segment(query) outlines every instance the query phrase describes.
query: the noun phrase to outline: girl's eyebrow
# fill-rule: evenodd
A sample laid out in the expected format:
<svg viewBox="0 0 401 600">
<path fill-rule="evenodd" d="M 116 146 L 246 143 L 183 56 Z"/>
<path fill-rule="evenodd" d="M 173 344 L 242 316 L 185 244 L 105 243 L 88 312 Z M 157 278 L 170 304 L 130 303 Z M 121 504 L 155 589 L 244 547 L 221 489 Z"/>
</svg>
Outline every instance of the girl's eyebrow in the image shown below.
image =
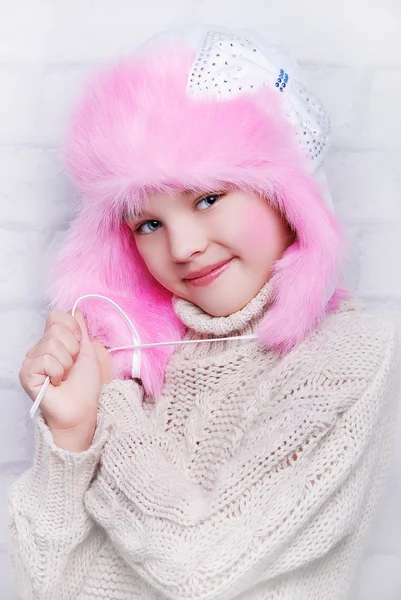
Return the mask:
<svg viewBox="0 0 401 600">
<path fill-rule="evenodd" d="M 223 184 L 219 185 L 217 184 L 204 189 L 185 189 L 180 192 L 181 195 L 185 197 L 194 195 L 205 196 L 208 194 L 224 193 L 228 193 L 232 190 L 227 184 Z"/>
<path fill-rule="evenodd" d="M 144 216 L 144 214 L 141 209 L 140 211 L 133 211 L 129 212 L 124 215 L 124 220 L 127 222 L 142 220 Z"/>
<path fill-rule="evenodd" d="M 184 189 L 181 193 L 182 196 L 189 196 L 201 193 L 199 190 L 189 189 Z"/>
<path fill-rule="evenodd" d="M 128 220 L 142 220 L 146 213 L 146 207 L 142 207 L 142 208 L 129 213 L 124 216 Z M 183 189 L 178 193 L 182 196 L 186 198 L 191 196 L 198 195 L 206 194 L 208 192 L 195 189 Z"/>
<path fill-rule="evenodd" d="M 205 196 L 208 194 L 217 193 L 217 189 L 221 189 L 221 191 L 223 191 L 224 187 L 214 189 L 213 187 L 209 187 L 211 188 L 201 189 L 185 189 L 180 192 L 181 196 L 186 197 L 194 196 L 196 195 L 200 197 Z"/>
</svg>

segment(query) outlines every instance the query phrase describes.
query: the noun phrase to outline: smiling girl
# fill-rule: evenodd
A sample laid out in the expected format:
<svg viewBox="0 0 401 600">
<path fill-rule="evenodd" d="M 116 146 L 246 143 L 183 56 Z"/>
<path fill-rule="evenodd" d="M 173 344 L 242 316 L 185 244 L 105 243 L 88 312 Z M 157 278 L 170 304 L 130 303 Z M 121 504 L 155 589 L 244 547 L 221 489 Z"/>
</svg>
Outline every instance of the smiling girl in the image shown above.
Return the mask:
<svg viewBox="0 0 401 600">
<path fill-rule="evenodd" d="M 227 316 L 244 307 L 259 291 L 270 277 L 273 265 L 282 255 L 291 242 L 292 234 L 289 225 L 278 211 L 260 195 L 232 190 L 199 197 L 199 193 L 189 191 L 177 192 L 173 194 L 153 194 L 148 198 L 145 211 L 138 217 L 125 220 L 133 233 L 137 248 L 154 278 L 175 295 L 185 299 L 200 307 L 207 313 L 214 316 Z M 208 286 L 218 278 L 218 283 Z"/>
<path fill-rule="evenodd" d="M 341 285 L 341 232 L 322 178 L 322 161 L 328 147 L 329 121 L 322 105 L 302 84 L 296 63 L 281 50 L 251 32 L 199 26 L 164 32 L 129 57 L 96 73 L 77 106 L 66 141 L 66 162 L 83 198 L 52 270 L 51 305 L 42 339 L 28 351 L 20 372 L 21 385 L 34 401 L 48 375 L 50 380 L 36 423 L 36 448 L 33 465 L 10 489 L 11 529 L 16 579 L 24 599 L 85 600 L 103 598 L 125 600 L 342 600 L 356 597 L 352 590 L 365 536 L 383 487 L 394 437 L 399 364 L 398 340 L 392 325 L 375 317 Z M 144 348 L 114 350 L 132 344 L 132 332 L 115 308 L 100 298 L 86 298 L 74 317 L 69 309 L 79 297 L 97 293 L 115 302 L 135 325 Z"/>
</svg>

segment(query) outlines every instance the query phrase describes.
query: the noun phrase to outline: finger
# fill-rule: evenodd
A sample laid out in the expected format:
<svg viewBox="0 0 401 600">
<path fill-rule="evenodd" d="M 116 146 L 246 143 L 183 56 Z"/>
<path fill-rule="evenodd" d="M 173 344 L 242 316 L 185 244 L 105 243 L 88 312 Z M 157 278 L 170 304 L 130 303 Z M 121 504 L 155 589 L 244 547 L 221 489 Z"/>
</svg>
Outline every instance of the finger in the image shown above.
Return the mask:
<svg viewBox="0 0 401 600">
<path fill-rule="evenodd" d="M 79 353 L 80 349 L 80 344 L 74 335 L 64 324 L 60 323 L 56 323 L 49 328 L 39 342 L 44 342 L 52 339 L 53 338 L 60 340 L 65 347 L 73 358 L 75 359 Z"/>
<path fill-rule="evenodd" d="M 51 338 L 51 339 L 38 343 L 35 351 L 28 360 L 31 364 L 31 372 L 33 369 L 33 362 L 45 356 L 53 356 L 63 368 L 63 372 L 59 381 L 57 380 L 53 385 L 57 385 L 60 383 L 64 376 L 68 374 L 74 363 L 73 358 L 62 342 L 56 338 Z"/>
<path fill-rule="evenodd" d="M 82 339 L 81 338 L 81 331 L 80 326 L 76 318 L 71 315 L 70 312 L 66 312 L 55 310 L 48 312 L 45 325 L 45 332 L 56 323 L 62 324 L 73 333 L 78 340 Z"/>
<path fill-rule="evenodd" d="M 21 378 L 21 382 L 25 390 L 30 394 L 37 387 L 43 384 L 45 377 L 49 376 L 51 384 L 55 386 L 59 385 L 64 374 L 64 367 L 54 356 L 47 354 L 33 359 L 29 365 L 29 372 L 23 371 Z"/>
<path fill-rule="evenodd" d="M 84 336 L 88 337 L 88 333 L 85 319 L 83 313 L 77 309 L 76 309 L 74 318 L 78 323 L 83 336 Z"/>
<path fill-rule="evenodd" d="M 94 348 L 98 361 L 100 369 L 101 381 L 103 383 L 109 383 L 113 378 L 113 371 L 111 358 L 110 354 L 104 346 L 97 340 L 93 339 L 91 342 Z"/>
<path fill-rule="evenodd" d="M 88 334 L 86 322 L 84 316 L 82 312 L 76 309 L 75 317 L 79 325 L 82 334 L 82 338 L 80 342 L 80 351 L 82 355 L 86 355 L 85 354 L 93 356 L 93 348 Z"/>
</svg>

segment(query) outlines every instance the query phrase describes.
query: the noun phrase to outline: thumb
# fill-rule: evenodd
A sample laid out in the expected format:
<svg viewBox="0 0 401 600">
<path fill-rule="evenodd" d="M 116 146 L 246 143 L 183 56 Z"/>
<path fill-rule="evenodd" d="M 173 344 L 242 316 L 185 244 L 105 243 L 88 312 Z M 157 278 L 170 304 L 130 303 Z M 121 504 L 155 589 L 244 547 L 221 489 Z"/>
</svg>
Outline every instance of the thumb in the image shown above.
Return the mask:
<svg viewBox="0 0 401 600">
<path fill-rule="evenodd" d="M 102 383 L 109 383 L 113 378 L 113 366 L 110 354 L 104 346 L 97 340 L 93 339 L 91 342 L 96 354 L 98 361 L 100 369 L 101 379 Z"/>
<path fill-rule="evenodd" d="M 91 340 L 89 337 L 84 316 L 82 312 L 76 309 L 74 316 L 80 325 L 82 336 L 80 344 L 80 354 L 96 356 L 100 370 L 101 383 L 107 383 L 111 381 L 113 377 L 113 372 L 111 358 L 106 348 L 95 339 Z M 71 314 L 72 314 L 72 311 L 67 311 Z"/>
<path fill-rule="evenodd" d="M 81 345 L 81 352 L 90 342 L 86 324 L 85 319 L 82 312 L 77 309 L 75 312 L 74 317 L 78 322 L 80 327 L 82 336 Z M 72 315 L 72 310 L 71 310 L 67 312 Z"/>
</svg>

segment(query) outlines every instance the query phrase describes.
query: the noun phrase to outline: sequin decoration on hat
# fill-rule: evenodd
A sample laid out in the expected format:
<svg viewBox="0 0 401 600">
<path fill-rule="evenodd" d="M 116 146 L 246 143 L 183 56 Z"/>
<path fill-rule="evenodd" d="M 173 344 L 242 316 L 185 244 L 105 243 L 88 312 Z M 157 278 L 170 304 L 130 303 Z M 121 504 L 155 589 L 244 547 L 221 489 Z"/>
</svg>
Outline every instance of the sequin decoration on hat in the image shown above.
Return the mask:
<svg viewBox="0 0 401 600">
<path fill-rule="evenodd" d="M 209 29 L 203 37 L 188 75 L 187 90 L 191 96 L 211 96 L 222 99 L 228 99 L 239 94 L 256 92 L 263 86 L 268 86 L 280 93 L 283 99 L 288 119 L 295 127 L 295 135 L 307 157 L 311 173 L 315 172 L 321 164 L 329 145 L 330 129 L 330 120 L 322 104 L 298 78 L 298 65 L 278 46 L 265 42 L 266 48 L 238 31 L 234 33 Z"/>
</svg>

